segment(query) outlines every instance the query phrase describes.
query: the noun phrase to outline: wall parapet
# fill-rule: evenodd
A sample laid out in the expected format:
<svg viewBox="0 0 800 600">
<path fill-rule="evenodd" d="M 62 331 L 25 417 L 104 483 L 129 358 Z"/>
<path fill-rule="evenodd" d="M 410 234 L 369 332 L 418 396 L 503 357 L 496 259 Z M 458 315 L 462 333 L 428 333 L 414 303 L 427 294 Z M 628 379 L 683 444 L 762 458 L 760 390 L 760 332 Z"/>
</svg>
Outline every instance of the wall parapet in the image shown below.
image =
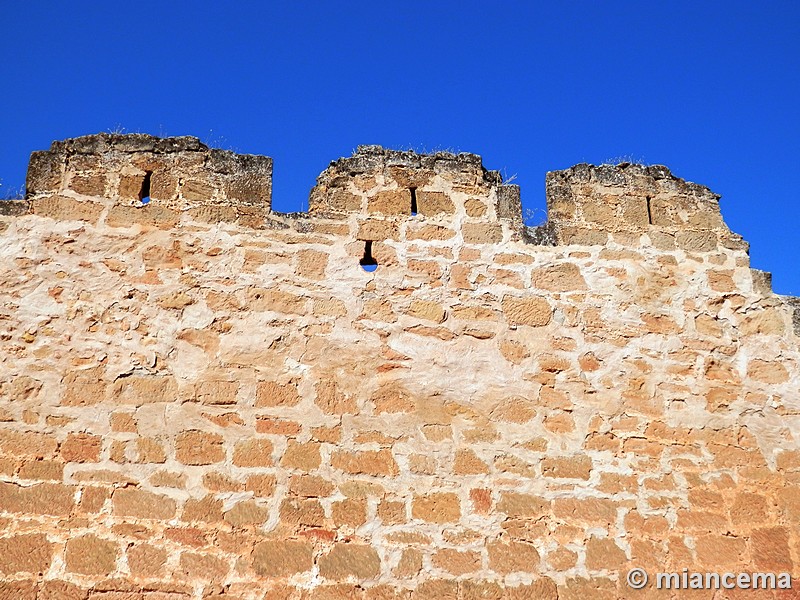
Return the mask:
<svg viewBox="0 0 800 600">
<path fill-rule="evenodd" d="M 725 225 L 719 207 L 719 196 L 704 186 L 678 179 L 665 165 L 580 165 L 546 174 L 547 223 L 534 229 L 523 225 L 519 186 L 503 183 L 500 173 L 485 168 L 478 154 L 439 152 L 428 155 L 360 145 L 352 156 L 335 160 L 321 173 L 309 195 L 308 218 L 358 221 L 357 239 L 370 242 L 396 238 L 397 226 L 411 219 L 459 230 L 467 243 L 496 243 L 502 240 L 551 245 L 594 245 L 612 242 L 627 246 L 651 245 L 659 249 L 705 252 L 720 248 L 747 251 L 747 243 Z M 204 222 L 235 221 L 248 226 L 273 228 L 281 225 L 271 216 L 272 158 L 208 148 L 195 137 L 160 138 L 143 134 L 100 134 L 53 142 L 50 150 L 31 153 L 26 196 L 36 214 L 61 218 L 72 216 L 86 220 L 98 219 L 100 212 L 85 201 L 112 204 L 107 222 L 119 225 L 140 222 L 172 227 L 184 212 Z"/>
<path fill-rule="evenodd" d="M 580 164 L 565 170 L 549 172 L 546 177 L 546 192 L 548 216 L 548 225 L 554 233 L 556 244 L 606 244 L 610 238 L 624 245 L 638 245 L 642 235 L 647 235 L 649 243 L 662 250 L 681 249 L 694 252 L 712 251 L 720 247 L 736 250 L 747 250 L 747 244 L 739 235 L 732 233 L 724 223 L 719 206 L 719 196 L 706 187 L 674 176 L 666 166 L 623 163 L 617 165 L 599 165 Z"/>
<path fill-rule="evenodd" d="M 161 138 L 145 134 L 116 134 L 100 133 L 52 143 L 50 150 L 32 152 L 26 182 L 26 197 L 33 202 L 33 212 L 41 212 L 43 207 L 53 205 L 42 200 L 54 197 L 106 199 L 116 205 L 139 207 L 150 200 L 161 208 L 181 211 L 211 206 L 240 206 L 253 207 L 269 212 L 271 204 L 272 176 L 272 159 L 264 156 L 242 155 L 229 151 L 209 148 L 198 139 L 190 136 Z"/>
<path fill-rule="evenodd" d="M 479 154 L 440 152 L 432 154 L 419 154 L 413 151 L 396 151 L 373 145 L 359 147 L 352 156 L 336 160 L 320 175 L 310 195 L 309 210 L 310 214 L 339 217 L 351 212 L 358 212 L 388 216 L 437 215 L 453 215 L 462 210 L 469 216 L 485 216 L 491 220 L 502 219 L 520 220 L 520 212 L 518 186 L 503 184 L 500 172 L 485 169 Z M 492 206 L 480 206 L 481 199 L 493 200 Z"/>
</svg>

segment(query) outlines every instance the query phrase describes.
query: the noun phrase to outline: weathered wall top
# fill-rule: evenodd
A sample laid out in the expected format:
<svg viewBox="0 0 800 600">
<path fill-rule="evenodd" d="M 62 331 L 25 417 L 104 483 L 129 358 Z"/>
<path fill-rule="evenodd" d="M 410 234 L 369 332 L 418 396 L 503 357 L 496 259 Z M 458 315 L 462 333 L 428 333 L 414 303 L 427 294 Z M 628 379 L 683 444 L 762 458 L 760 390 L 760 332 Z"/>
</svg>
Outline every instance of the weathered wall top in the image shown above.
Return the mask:
<svg viewBox="0 0 800 600">
<path fill-rule="evenodd" d="M 719 247 L 746 250 L 747 244 L 723 223 L 717 196 L 707 188 L 675 177 L 666 167 L 627 164 L 595 166 L 584 164 L 546 174 L 548 222 L 536 228 L 525 228 L 522 218 L 519 186 L 504 184 L 498 172 L 485 169 L 478 154 L 440 152 L 433 154 L 388 150 L 378 146 L 360 146 L 353 156 L 334 161 L 318 178 L 310 194 L 308 215 L 297 213 L 291 223 L 271 213 L 272 159 L 208 148 L 194 137 L 159 138 L 141 134 L 124 135 L 98 134 L 54 143 L 49 151 L 32 153 L 27 182 L 27 196 L 37 214 L 58 217 L 80 213 L 85 221 L 104 218 L 107 223 L 123 226 L 138 222 L 167 228 L 178 224 L 182 214 L 208 222 L 233 221 L 253 227 L 291 227 L 308 230 L 305 218 L 350 222 L 351 228 L 341 229 L 362 242 L 394 239 L 405 230 L 445 239 L 459 231 L 468 243 L 524 241 L 540 244 L 615 244 L 706 252 Z M 105 216 L 98 203 L 106 205 Z"/>
<path fill-rule="evenodd" d="M 193 136 L 162 138 L 144 134 L 100 134 L 53 142 L 49 151 L 32 152 L 26 183 L 26 197 L 33 200 L 52 195 L 91 197 L 110 200 L 120 205 L 140 207 L 147 198 L 162 207 L 183 210 L 204 206 L 225 205 L 255 206 L 269 211 L 271 201 L 272 158 L 263 156 L 239 155 L 229 151 L 209 148 Z"/>
<path fill-rule="evenodd" d="M 605 244 L 611 239 L 623 245 L 638 245 L 644 241 L 664 250 L 679 248 L 689 251 L 710 251 L 720 246 L 731 249 L 747 249 L 747 244 L 737 235 L 732 233 L 723 221 L 718 202 L 719 196 L 706 187 L 675 177 L 667 167 L 659 165 L 648 166 L 624 163 L 617 165 L 600 165 L 579 164 L 569 169 L 547 173 L 546 190 L 548 214 L 548 227 L 552 227 L 558 244 Z"/>
<path fill-rule="evenodd" d="M 360 146 L 353 156 L 334 161 L 319 177 L 310 195 L 309 213 L 334 217 L 353 212 L 391 216 L 432 216 L 453 215 L 460 212 L 471 217 L 484 217 L 489 220 L 506 219 L 520 219 L 518 186 L 504 185 L 499 172 L 485 169 L 480 156 L 474 154 L 441 152 L 420 155 L 412 151 L 397 151 L 385 149 L 380 146 Z M 492 200 L 488 206 L 482 199 Z"/>
</svg>

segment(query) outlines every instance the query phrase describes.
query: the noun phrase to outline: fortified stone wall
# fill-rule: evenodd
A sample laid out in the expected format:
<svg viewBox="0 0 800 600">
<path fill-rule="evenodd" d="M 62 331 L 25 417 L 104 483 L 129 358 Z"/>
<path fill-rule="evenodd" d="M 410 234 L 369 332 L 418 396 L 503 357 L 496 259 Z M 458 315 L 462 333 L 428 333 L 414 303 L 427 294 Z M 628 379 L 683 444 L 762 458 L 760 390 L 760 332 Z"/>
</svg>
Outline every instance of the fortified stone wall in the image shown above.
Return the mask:
<svg viewBox="0 0 800 600">
<path fill-rule="evenodd" d="M 308 215 L 270 213 L 271 160 L 209 151 L 192 138 L 93 136 L 54 144 L 52 151 L 32 155 L 27 201 L 0 206 L 0 597 L 20 599 L 246 600 L 268 598 L 683 598 L 688 592 L 633 590 L 624 582 L 628 569 L 790 573 L 794 592 L 747 592 L 754 598 L 793 597 L 800 585 L 800 321 L 796 300 L 771 293 L 768 275 L 749 268 L 746 244 L 723 224 L 716 194 L 676 178 L 664 167 L 582 165 L 547 175 L 548 224 L 532 230 L 521 223 L 519 193 L 472 155 L 419 155 L 369 146 L 331 164 L 311 191 Z M 149 171 L 150 203 L 138 201 Z M 702 590 L 691 598 L 740 597 Z"/>
</svg>

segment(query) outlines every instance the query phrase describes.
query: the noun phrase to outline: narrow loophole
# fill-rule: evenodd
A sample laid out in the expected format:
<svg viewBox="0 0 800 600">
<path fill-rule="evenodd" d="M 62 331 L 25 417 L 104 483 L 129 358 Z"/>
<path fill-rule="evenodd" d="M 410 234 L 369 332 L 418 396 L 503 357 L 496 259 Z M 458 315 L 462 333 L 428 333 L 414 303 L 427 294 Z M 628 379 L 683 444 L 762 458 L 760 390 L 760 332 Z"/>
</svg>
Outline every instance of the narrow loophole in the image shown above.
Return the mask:
<svg viewBox="0 0 800 600">
<path fill-rule="evenodd" d="M 412 216 L 416 216 L 418 212 L 417 205 L 416 188 L 412 187 L 410 188 L 411 202 L 411 207 L 410 211 Z"/>
<path fill-rule="evenodd" d="M 364 270 L 368 272 L 376 271 L 378 264 L 372 255 L 372 241 L 366 241 L 365 243 L 364 254 L 362 258 L 359 263 Z"/>
<path fill-rule="evenodd" d="M 150 201 L 150 196 L 151 180 L 152 172 L 148 170 L 145 175 L 139 195 L 139 201 L 143 204 L 148 204 Z"/>
<path fill-rule="evenodd" d="M 651 197 L 647 195 L 646 200 L 647 214 L 648 220 L 648 222 L 651 226 L 653 223 L 651 209 Z"/>
</svg>

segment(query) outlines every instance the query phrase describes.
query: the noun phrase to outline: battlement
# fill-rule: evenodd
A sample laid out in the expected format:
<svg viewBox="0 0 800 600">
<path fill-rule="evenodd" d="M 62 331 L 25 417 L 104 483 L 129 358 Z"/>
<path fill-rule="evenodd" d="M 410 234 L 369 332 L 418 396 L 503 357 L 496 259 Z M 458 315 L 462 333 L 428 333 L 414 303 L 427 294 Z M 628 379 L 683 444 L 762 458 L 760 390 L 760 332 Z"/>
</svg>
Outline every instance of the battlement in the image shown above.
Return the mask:
<svg viewBox="0 0 800 600">
<path fill-rule="evenodd" d="M 747 245 L 740 236 L 731 232 L 723 221 L 718 201 L 720 197 L 707 187 L 686 181 L 673 175 L 667 167 L 660 165 L 648 166 L 624 163 L 617 165 L 600 165 L 579 164 L 569 169 L 547 173 L 546 192 L 548 215 L 548 225 L 554 232 L 558 244 L 606 244 L 610 239 L 623 245 L 636 245 L 648 243 L 662 250 L 682 249 L 695 252 L 711 251 L 721 247 L 736 250 L 747 250 Z"/>
<path fill-rule="evenodd" d="M 448 221 L 457 216 L 494 221 L 502 218 L 520 222 L 519 186 L 503 184 L 499 172 L 485 169 L 480 156 L 474 154 L 441 152 L 433 154 L 418 154 L 412 151 L 398 151 L 385 149 L 379 146 L 360 146 L 353 156 L 334 161 L 319 177 L 310 195 L 309 210 L 311 214 L 336 218 L 352 212 L 389 217 L 421 216 L 442 218 Z"/>
<path fill-rule="evenodd" d="M 144 134 L 100 134 L 53 142 L 49 150 L 32 152 L 26 182 L 26 198 L 31 201 L 34 213 L 58 217 L 73 207 L 86 216 L 98 213 L 92 206 L 75 204 L 88 201 L 118 207 L 113 211 L 121 223 L 130 209 L 141 208 L 149 204 L 163 211 L 201 211 L 216 208 L 269 212 L 271 203 L 272 177 L 272 159 L 264 156 L 241 155 L 228 151 L 209 148 L 193 136 L 162 138 Z"/>
<path fill-rule="evenodd" d="M 27 180 L 27 197 L 35 214 L 97 222 L 101 217 L 111 226 L 149 225 L 165 228 L 174 227 L 184 218 L 208 222 L 232 221 L 250 227 L 313 229 L 306 221 L 349 223 L 325 226 L 361 241 L 412 240 L 455 240 L 478 244 L 516 241 L 553 245 L 602 245 L 611 242 L 630 247 L 653 246 L 658 249 L 706 252 L 721 248 L 747 251 L 747 244 L 723 223 L 717 195 L 705 187 L 676 178 L 667 167 L 627 164 L 595 166 L 584 164 L 546 174 L 547 223 L 533 229 L 523 225 L 519 186 L 503 183 L 499 172 L 486 169 L 477 154 L 439 152 L 432 154 L 390 150 L 377 146 L 360 146 L 352 156 L 332 161 L 310 192 L 308 213 L 296 213 L 290 218 L 271 212 L 272 158 L 210 149 L 194 137 L 159 138 L 148 135 L 97 134 L 53 143 L 51 150 L 32 153 Z"/>
</svg>

